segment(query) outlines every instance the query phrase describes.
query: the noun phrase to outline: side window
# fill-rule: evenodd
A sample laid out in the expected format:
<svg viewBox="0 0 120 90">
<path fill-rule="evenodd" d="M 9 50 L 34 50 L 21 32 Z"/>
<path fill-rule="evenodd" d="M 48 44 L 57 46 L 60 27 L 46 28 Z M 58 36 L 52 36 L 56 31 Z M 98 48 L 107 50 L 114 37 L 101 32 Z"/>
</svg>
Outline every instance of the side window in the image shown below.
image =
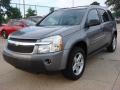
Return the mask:
<svg viewBox="0 0 120 90">
<path fill-rule="evenodd" d="M 90 11 L 88 15 L 87 22 L 89 22 L 93 20 L 101 21 L 100 20 L 98 13 L 96 9 L 94 9 Z"/>
<path fill-rule="evenodd" d="M 112 14 L 108 9 L 107 11 L 109 15 L 110 19 L 110 20 L 114 20 L 114 18 Z"/>
<path fill-rule="evenodd" d="M 105 22 L 110 21 L 109 18 L 108 14 L 105 10 L 101 9 L 99 9 L 100 15 L 102 16 L 102 20 Z"/>
</svg>

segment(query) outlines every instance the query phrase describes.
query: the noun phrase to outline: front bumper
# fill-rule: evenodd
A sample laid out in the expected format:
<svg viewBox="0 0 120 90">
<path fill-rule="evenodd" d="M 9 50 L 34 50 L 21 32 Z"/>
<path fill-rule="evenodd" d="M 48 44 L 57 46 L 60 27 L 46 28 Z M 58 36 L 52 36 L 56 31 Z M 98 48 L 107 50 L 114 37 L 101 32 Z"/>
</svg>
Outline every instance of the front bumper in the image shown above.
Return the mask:
<svg viewBox="0 0 120 90">
<path fill-rule="evenodd" d="M 62 57 L 63 59 L 63 52 L 59 52 L 44 54 L 22 54 L 10 51 L 10 50 L 5 49 L 3 52 L 3 56 L 5 60 L 6 61 L 12 65 L 20 69 L 29 70 L 40 72 L 49 71 L 57 71 L 61 70 L 65 68 L 63 65 L 60 65 L 63 63 L 62 59 L 63 61 Z M 48 63 L 48 61 L 49 60 L 52 62 Z"/>
</svg>

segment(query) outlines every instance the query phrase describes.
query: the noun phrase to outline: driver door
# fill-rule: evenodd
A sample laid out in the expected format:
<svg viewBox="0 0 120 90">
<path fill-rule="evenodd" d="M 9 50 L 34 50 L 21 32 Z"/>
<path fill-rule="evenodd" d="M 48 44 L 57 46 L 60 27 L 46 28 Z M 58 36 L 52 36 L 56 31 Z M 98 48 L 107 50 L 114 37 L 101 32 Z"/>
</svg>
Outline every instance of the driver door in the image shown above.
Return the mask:
<svg viewBox="0 0 120 90">
<path fill-rule="evenodd" d="M 99 24 L 94 25 L 87 27 L 86 28 L 87 35 L 89 43 L 89 51 L 92 52 L 98 49 L 104 45 L 105 41 L 105 35 L 101 26 L 101 23 L 100 25 L 101 21 L 97 11 L 96 9 L 91 9 L 93 10 L 90 10 L 88 14 L 87 21 L 85 22 L 89 23 L 91 21 L 95 21 L 95 20 L 100 22 Z"/>
</svg>

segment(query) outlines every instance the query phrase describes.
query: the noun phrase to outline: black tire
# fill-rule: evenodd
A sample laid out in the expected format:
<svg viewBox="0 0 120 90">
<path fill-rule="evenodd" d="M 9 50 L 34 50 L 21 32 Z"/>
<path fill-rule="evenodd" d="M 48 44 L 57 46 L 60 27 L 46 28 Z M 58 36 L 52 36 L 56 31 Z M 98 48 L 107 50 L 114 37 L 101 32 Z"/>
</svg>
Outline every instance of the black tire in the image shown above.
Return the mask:
<svg viewBox="0 0 120 90">
<path fill-rule="evenodd" d="M 107 47 L 107 51 L 110 52 L 114 52 L 116 50 L 117 44 L 117 37 L 114 35 L 112 39 L 111 44 Z M 114 41 L 115 39 L 115 42 Z M 115 44 L 115 47 L 114 45 Z"/>
<path fill-rule="evenodd" d="M 68 60 L 67 66 L 65 70 L 63 70 L 63 75 L 67 78 L 71 80 L 78 80 L 82 75 L 84 71 L 85 67 L 86 56 L 84 50 L 82 48 L 76 47 L 73 49 L 72 50 L 70 53 Z M 82 70 L 78 75 L 75 75 L 75 72 L 73 70 L 73 65 L 75 56 L 77 53 L 81 53 L 83 56 L 84 62 Z"/>
<path fill-rule="evenodd" d="M 8 36 L 6 31 L 2 31 L 2 36 L 5 40 L 6 38 L 7 40 Z"/>
</svg>

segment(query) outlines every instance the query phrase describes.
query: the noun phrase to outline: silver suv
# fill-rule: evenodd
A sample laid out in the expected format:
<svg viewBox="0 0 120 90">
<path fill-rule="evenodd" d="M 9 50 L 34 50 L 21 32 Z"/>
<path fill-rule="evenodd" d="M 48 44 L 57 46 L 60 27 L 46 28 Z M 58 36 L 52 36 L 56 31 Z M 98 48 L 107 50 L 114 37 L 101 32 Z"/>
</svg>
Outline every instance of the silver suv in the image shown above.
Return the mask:
<svg viewBox="0 0 120 90">
<path fill-rule="evenodd" d="M 106 48 L 109 52 L 113 52 L 116 50 L 117 40 L 117 34 L 116 23 L 110 11 L 105 8 L 98 6 L 86 6 L 84 7 L 66 8 L 54 11 L 54 12 L 48 15 L 39 22 L 36 26 L 25 28 L 12 34 L 9 36 L 7 44 L 3 52 L 4 59 L 9 63 L 14 66 L 21 69 L 26 70 L 31 70 L 36 72 L 57 71 L 62 71 L 64 76 L 70 79 L 75 80 L 79 79 L 83 73 L 84 72 L 86 60 L 87 56 L 101 49 Z"/>
</svg>

